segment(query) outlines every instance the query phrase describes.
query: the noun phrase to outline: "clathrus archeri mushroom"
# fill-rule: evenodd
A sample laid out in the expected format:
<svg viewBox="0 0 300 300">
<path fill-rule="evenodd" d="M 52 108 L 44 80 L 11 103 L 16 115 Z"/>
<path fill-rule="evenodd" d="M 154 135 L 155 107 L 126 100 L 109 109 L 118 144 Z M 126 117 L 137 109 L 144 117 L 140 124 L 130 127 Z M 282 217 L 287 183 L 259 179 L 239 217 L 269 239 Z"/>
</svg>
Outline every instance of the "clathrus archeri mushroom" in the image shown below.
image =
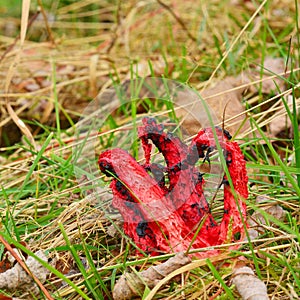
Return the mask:
<svg viewBox="0 0 300 300">
<path fill-rule="evenodd" d="M 107 175 L 113 177 L 110 187 L 113 194 L 113 206 L 119 210 L 124 220 L 124 233 L 131 238 L 140 249 L 152 256 L 161 253 L 178 252 L 193 249 L 213 246 L 236 241 L 244 237 L 246 210 L 245 200 L 248 196 L 247 183 L 248 179 L 243 155 L 237 143 L 231 140 L 230 133 L 218 127 L 202 129 L 192 141 L 189 146 L 183 143 L 180 139 L 170 132 L 165 132 L 163 124 L 157 124 L 154 118 L 144 118 L 142 126 L 138 128 L 138 135 L 141 141 L 145 154 L 146 163 L 140 164 L 126 151 L 118 148 L 105 151 L 100 155 L 98 163 L 101 171 Z M 230 179 L 225 174 L 222 182 L 224 186 L 224 212 L 222 220 L 218 223 L 212 216 L 209 204 L 204 195 L 203 189 L 205 181 L 196 164 L 199 159 L 209 160 L 210 153 L 218 148 L 218 143 L 222 150 Z M 152 145 L 154 144 L 164 157 L 166 165 L 164 166 L 150 162 Z M 217 250 L 195 253 L 199 258 L 216 254 Z"/>
</svg>

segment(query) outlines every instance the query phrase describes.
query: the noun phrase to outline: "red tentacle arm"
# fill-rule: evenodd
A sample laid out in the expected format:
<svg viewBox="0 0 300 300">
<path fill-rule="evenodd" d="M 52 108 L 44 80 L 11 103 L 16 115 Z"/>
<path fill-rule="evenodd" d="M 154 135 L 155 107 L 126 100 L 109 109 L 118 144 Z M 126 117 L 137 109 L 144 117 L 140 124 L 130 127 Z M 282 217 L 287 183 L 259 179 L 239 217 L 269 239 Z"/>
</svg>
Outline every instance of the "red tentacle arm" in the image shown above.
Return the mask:
<svg viewBox="0 0 300 300">
<path fill-rule="evenodd" d="M 210 128 L 205 129 L 200 131 L 196 137 L 193 140 L 190 147 L 190 153 L 195 153 L 195 149 L 200 157 L 205 157 L 205 151 L 212 151 L 213 149 L 217 149 L 216 143 L 215 134 L 222 149 L 223 149 L 226 163 L 233 187 L 233 190 L 230 186 L 228 178 L 225 175 L 223 180 L 224 186 L 224 214 L 218 233 L 214 231 L 218 235 L 217 239 L 220 244 L 227 240 L 229 242 L 233 240 L 233 236 L 239 233 L 241 237 L 244 235 L 244 224 L 246 220 L 246 206 L 245 201 L 248 196 L 248 187 L 247 189 L 248 180 L 245 161 L 239 146 L 236 142 L 230 140 L 231 138 L 230 134 L 226 131 L 221 130 L 220 128 L 216 127 L 215 132 Z M 231 239 L 229 235 L 232 235 Z"/>
<path fill-rule="evenodd" d="M 248 197 L 248 191 L 247 187 L 248 179 L 244 157 L 237 143 L 233 142 L 226 143 L 225 154 L 227 165 L 233 187 L 233 190 L 228 182 L 228 180 L 225 175 L 224 182 L 224 215 L 221 223 L 221 227 L 219 241 L 223 242 L 230 237 L 230 235 L 236 236 L 237 239 L 243 239 L 245 235 L 244 227 L 246 223 L 246 210 L 247 210 L 245 201 Z"/>
<path fill-rule="evenodd" d="M 150 139 L 153 143 L 163 155 L 166 162 L 167 168 L 166 170 L 168 175 L 169 183 L 169 187 L 163 186 L 163 188 L 168 192 L 168 197 L 188 227 L 192 230 L 197 226 L 205 214 L 209 214 L 209 206 L 203 194 L 202 187 L 204 183 L 204 180 L 196 167 L 187 161 L 188 148 L 179 138 L 170 133 L 164 133 L 162 124 L 157 124 L 154 118 L 143 118 L 143 126 L 139 127 L 138 132 L 140 140 L 141 139 L 146 159 L 146 165 L 151 166 L 150 160 L 151 148 L 151 144 L 149 143 Z M 207 219 L 211 222 L 211 216 Z"/>
</svg>

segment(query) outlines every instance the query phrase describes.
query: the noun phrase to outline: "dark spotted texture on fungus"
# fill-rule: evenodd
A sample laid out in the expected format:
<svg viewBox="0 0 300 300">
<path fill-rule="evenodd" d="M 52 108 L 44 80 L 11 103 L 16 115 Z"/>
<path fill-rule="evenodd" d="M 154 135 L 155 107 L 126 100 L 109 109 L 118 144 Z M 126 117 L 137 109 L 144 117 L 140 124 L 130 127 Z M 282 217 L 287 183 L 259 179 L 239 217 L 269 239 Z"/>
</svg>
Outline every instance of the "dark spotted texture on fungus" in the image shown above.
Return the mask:
<svg viewBox="0 0 300 300">
<path fill-rule="evenodd" d="M 124 220 L 124 233 L 131 238 L 140 249 L 151 255 L 156 255 L 163 253 L 186 251 L 194 238 L 192 249 L 213 246 L 236 241 L 236 238 L 242 239 L 244 235 L 244 227 L 242 219 L 245 220 L 246 214 L 246 207 L 245 200 L 248 196 L 247 184 L 248 180 L 246 170 L 244 157 L 237 143 L 230 140 L 231 136 L 228 132 L 216 127 L 215 132 L 210 128 L 202 129 L 187 147 L 179 138 L 170 133 L 166 133 L 162 124 L 157 124 L 154 118 L 143 118 L 143 126 L 138 128 L 138 134 L 144 150 L 146 162 L 142 165 L 124 150 L 118 149 L 107 150 L 100 155 L 98 163 L 102 172 L 113 177 L 110 187 L 113 193 L 113 206 L 119 210 Z M 228 178 L 224 174 L 224 214 L 221 222 L 217 223 L 211 215 L 210 208 L 203 193 L 204 179 L 195 165 L 200 158 L 209 162 L 209 153 L 217 149 L 215 134 L 222 149 L 234 190 L 230 187 Z M 163 155 L 166 162 L 166 166 L 150 163 L 152 145 L 149 141 L 153 143 Z M 206 257 L 217 254 L 219 250 L 209 250 L 211 251 L 195 253 L 199 257 Z M 195 240 L 194 235 L 197 230 L 199 231 Z M 168 184 L 164 183 L 168 178 Z"/>
</svg>

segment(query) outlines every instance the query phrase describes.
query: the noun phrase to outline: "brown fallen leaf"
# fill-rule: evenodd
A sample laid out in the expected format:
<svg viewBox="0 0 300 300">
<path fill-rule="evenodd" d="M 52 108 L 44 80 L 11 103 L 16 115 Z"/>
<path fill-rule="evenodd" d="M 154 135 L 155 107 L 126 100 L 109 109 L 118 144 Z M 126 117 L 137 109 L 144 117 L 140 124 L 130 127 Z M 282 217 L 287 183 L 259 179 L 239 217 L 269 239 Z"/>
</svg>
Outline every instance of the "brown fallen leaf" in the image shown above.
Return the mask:
<svg viewBox="0 0 300 300">
<path fill-rule="evenodd" d="M 285 132 L 286 128 L 291 128 L 291 119 L 288 117 L 286 109 L 283 102 L 281 101 L 280 100 L 278 108 L 274 112 L 271 120 L 269 124 L 269 129 L 272 136 L 278 136 L 281 132 Z M 286 101 L 287 104 L 290 108 L 292 111 L 292 107 L 293 99 L 291 95 L 288 95 Z"/>
<path fill-rule="evenodd" d="M 11 268 L 12 265 L 10 261 L 7 256 L 6 254 L 0 263 L 0 273 L 2 273 L 6 271 Z"/>
<path fill-rule="evenodd" d="M 284 77 L 285 67 L 285 63 L 283 59 L 279 58 L 266 57 L 263 63 L 263 67 L 259 66 L 251 69 L 243 75 L 243 79 L 244 83 L 249 83 L 259 81 L 256 85 L 249 85 L 249 92 L 256 93 L 259 86 L 261 85 L 261 92 L 264 94 L 269 94 L 272 92 L 279 92 L 278 89 L 281 91 L 285 88 L 285 81 L 281 78 Z M 263 74 L 261 77 L 261 69 L 263 69 Z"/>
<path fill-rule="evenodd" d="M 212 87 L 200 93 L 201 96 L 208 105 L 213 118 L 214 123 L 222 122 L 225 109 L 225 128 L 234 134 L 238 131 L 240 126 L 242 126 L 241 131 L 243 132 L 250 128 L 250 124 L 246 117 L 244 106 L 241 104 L 242 97 L 245 87 L 238 87 L 243 84 L 239 78 L 229 77 L 217 83 Z M 206 111 L 200 99 L 190 94 L 179 94 L 175 104 L 184 108 L 177 111 L 177 116 L 183 118 L 183 124 L 191 134 L 195 134 L 199 131 L 201 127 L 205 127 L 210 126 Z"/>
<path fill-rule="evenodd" d="M 9 297 L 4 295 L 0 294 L 0 300 L 13 300 L 17 298 L 15 298 Z"/>
<path fill-rule="evenodd" d="M 15 261 L 15 259 L 9 251 L 5 248 L 3 252 L 3 257 L 1 261 L 0 262 L 0 273 L 3 273 L 10 269 L 13 265 Z M 10 247 L 17 253 L 14 255 L 18 255 L 18 251 L 20 251 L 12 244 L 10 244 Z M 26 259 L 28 256 L 25 252 L 21 251 L 23 257 Z M 25 242 L 21 241 L 20 244 L 21 244 L 26 247 L 27 247 L 27 244 Z M 0 299 L 1 300 L 1 297 Z"/>
<path fill-rule="evenodd" d="M 263 234 L 266 230 L 264 226 L 267 224 L 266 220 L 260 212 L 256 211 L 249 217 L 247 222 L 248 222 L 249 227 L 250 227 L 248 231 L 251 241 L 252 240 L 256 239 L 259 235 Z M 272 216 L 278 220 L 284 220 L 285 216 L 286 216 L 286 212 L 282 207 L 277 204 L 265 204 L 262 208 L 266 213 Z M 269 200 L 267 196 L 261 195 L 256 198 L 256 203 L 259 204 L 265 202 Z"/>
<path fill-rule="evenodd" d="M 234 270 L 232 281 L 242 298 L 242 300 L 268 300 L 269 298 L 267 292 L 267 288 L 265 284 L 260 279 L 256 277 L 252 269 L 246 266 L 243 266 L 238 268 Z"/>
<path fill-rule="evenodd" d="M 273 74 L 283 74 L 285 66 L 283 60 L 279 58 L 266 58 L 264 62 L 264 73 L 261 77 L 261 72 L 260 67 L 253 68 L 248 71 L 243 73 L 236 77 L 230 76 L 222 80 L 217 82 L 209 88 L 199 93 L 201 97 L 206 101 L 213 115 L 213 120 L 223 121 L 223 115 L 225 118 L 225 128 L 233 134 L 239 132 L 243 133 L 250 129 L 250 125 L 246 115 L 244 106 L 242 102 L 245 93 L 257 93 L 261 84 L 261 90 L 263 94 L 268 94 L 277 90 L 277 88 L 283 91 L 285 83 L 283 79 Z M 178 95 L 175 104 L 184 108 L 178 111 L 178 116 L 183 118 L 183 123 L 191 133 L 195 134 L 199 131 L 200 127 L 205 127 L 210 124 L 199 124 L 199 120 L 207 120 L 206 112 L 200 99 L 192 95 L 186 94 Z"/>
<path fill-rule="evenodd" d="M 38 293 L 39 289 L 36 284 L 32 276 L 31 277 L 18 262 L 15 266 L 0 274 L 0 289 L 6 289 L 12 291 L 20 290 L 27 291 L 31 291 L 34 293 Z M 33 257 L 29 256 L 26 260 L 26 265 L 35 278 L 39 278 L 40 282 L 45 282 L 47 274 L 48 276 L 49 271 L 45 268 L 37 261 Z M 34 254 L 45 261 L 47 261 L 47 257 L 45 255 L 42 251 L 38 251 Z"/>
<path fill-rule="evenodd" d="M 155 266 L 152 266 L 146 270 L 138 273 L 124 273 L 117 282 L 114 288 L 113 292 L 113 296 L 114 300 L 126 300 L 138 295 L 142 295 L 146 286 L 149 288 L 153 288 L 159 281 L 177 269 L 191 262 L 191 259 L 183 253 L 181 252 L 172 257 L 165 262 Z"/>
</svg>

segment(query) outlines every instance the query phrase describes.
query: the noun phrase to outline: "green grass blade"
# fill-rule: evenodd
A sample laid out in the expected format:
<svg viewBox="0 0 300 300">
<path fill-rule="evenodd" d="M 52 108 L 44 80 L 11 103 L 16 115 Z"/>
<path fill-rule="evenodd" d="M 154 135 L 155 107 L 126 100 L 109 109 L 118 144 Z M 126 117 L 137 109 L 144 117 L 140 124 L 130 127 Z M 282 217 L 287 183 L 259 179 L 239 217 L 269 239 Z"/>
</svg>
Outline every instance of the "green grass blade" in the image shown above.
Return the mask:
<svg viewBox="0 0 300 300">
<path fill-rule="evenodd" d="M 91 292 L 95 299 L 97 299 L 104 300 L 104 299 L 103 295 L 99 295 L 95 290 L 90 279 L 82 262 L 76 250 L 73 245 L 72 245 L 64 228 L 62 223 L 59 223 L 59 227 L 61 231 L 65 241 L 69 249 L 70 250 L 75 261 L 77 266 L 79 269 L 85 280 L 84 283 L 90 292 Z"/>
<path fill-rule="evenodd" d="M 282 169 L 282 170 L 297 194 L 300 198 L 300 188 L 298 184 L 290 173 L 286 165 L 281 159 L 271 143 L 270 142 L 268 138 L 267 138 L 262 130 L 254 119 L 252 119 L 253 124 L 255 125 L 258 131 L 262 137 L 269 149 L 272 155 L 272 156 L 278 164 Z"/>
<path fill-rule="evenodd" d="M 297 108 L 295 91 L 293 88 L 293 115 L 292 122 L 294 137 L 294 148 L 295 156 L 296 166 L 300 171 L 300 148 L 299 131 L 298 116 L 298 112 Z M 297 174 L 297 181 L 299 188 L 300 186 L 300 174 Z"/>
<path fill-rule="evenodd" d="M 73 288 L 76 293 L 77 293 L 84 298 L 83 299 L 87 300 L 91 300 L 83 291 L 70 280 L 65 276 L 49 264 L 37 256 L 31 251 L 27 248 L 18 242 L 16 241 L 7 234 L 3 232 L 0 231 L 0 235 L 3 236 L 8 243 L 12 244 L 17 248 L 21 250 L 25 253 L 32 257 L 52 273 L 64 281 Z"/>
<path fill-rule="evenodd" d="M 25 187 L 33 173 L 39 162 L 42 156 L 46 149 L 53 137 L 53 133 L 50 133 L 50 134 L 45 141 L 39 152 L 35 153 L 36 155 L 36 157 L 33 162 L 26 176 L 20 189 L 18 195 L 17 193 L 16 199 L 20 199 L 20 198 Z"/>
<path fill-rule="evenodd" d="M 232 293 L 232 292 L 228 287 L 224 281 L 221 276 L 212 263 L 209 259 L 206 259 L 206 262 L 207 264 L 214 276 L 219 282 L 223 288 L 226 293 L 226 297 L 227 295 L 229 299 L 233 300 L 235 299 L 233 294 Z"/>
<path fill-rule="evenodd" d="M 112 299 L 111 295 L 104 283 L 100 276 L 100 275 L 96 268 L 94 264 L 94 262 L 87 245 L 86 244 L 79 229 L 77 230 L 79 230 L 85 255 L 86 258 L 93 274 L 93 275 L 100 285 L 101 288 L 105 293 L 109 300 L 113 300 Z M 102 296 L 102 291 L 100 291 L 100 292 Z"/>
</svg>

